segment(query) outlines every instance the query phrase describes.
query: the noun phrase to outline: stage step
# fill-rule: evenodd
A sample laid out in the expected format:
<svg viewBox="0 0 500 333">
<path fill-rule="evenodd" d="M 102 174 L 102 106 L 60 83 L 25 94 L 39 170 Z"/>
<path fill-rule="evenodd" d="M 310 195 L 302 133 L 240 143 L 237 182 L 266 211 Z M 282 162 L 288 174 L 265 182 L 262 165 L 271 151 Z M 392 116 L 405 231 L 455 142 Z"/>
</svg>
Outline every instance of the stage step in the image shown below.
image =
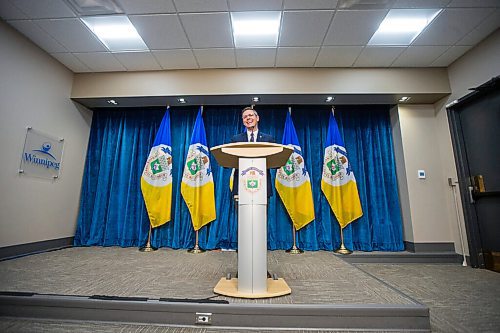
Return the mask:
<svg viewBox="0 0 500 333">
<path fill-rule="evenodd" d="M 429 308 L 420 304 L 393 305 L 353 304 L 271 304 L 237 303 L 223 304 L 184 302 L 164 302 L 159 299 L 129 300 L 119 296 L 116 300 L 86 297 L 53 295 L 3 293 L 0 297 L 0 316 L 62 320 L 140 323 L 146 324 L 185 325 L 206 327 L 207 323 L 214 328 L 218 327 L 223 328 L 302 329 L 328 329 L 384 331 L 388 330 L 430 332 Z"/>
</svg>

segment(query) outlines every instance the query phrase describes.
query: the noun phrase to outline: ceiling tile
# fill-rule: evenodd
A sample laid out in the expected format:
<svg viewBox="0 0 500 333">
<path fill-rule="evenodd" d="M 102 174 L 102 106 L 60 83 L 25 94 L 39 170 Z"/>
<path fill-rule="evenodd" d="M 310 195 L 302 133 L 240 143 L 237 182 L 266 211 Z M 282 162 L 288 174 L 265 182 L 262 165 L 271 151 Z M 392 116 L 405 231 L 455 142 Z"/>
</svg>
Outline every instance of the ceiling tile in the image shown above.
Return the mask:
<svg viewBox="0 0 500 333">
<path fill-rule="evenodd" d="M 168 50 L 152 51 L 152 53 L 159 63 L 163 69 L 199 69 L 198 65 L 192 51 L 189 49 L 180 49 L 176 50 Z"/>
<path fill-rule="evenodd" d="M 75 73 L 87 72 L 91 72 L 91 70 L 72 54 L 70 53 L 54 53 L 50 55 L 60 62 L 68 68 Z"/>
<path fill-rule="evenodd" d="M 51 18 L 61 18 L 74 17 L 76 16 L 69 6 L 67 6 L 65 2 L 61 0 L 16 0 L 12 3 L 16 6 L 30 18 L 36 19 Z"/>
<path fill-rule="evenodd" d="M 391 67 L 426 67 L 428 66 L 441 55 L 450 47 L 446 46 L 410 46 L 392 63 Z"/>
<path fill-rule="evenodd" d="M 278 48 L 276 63 L 276 67 L 312 67 L 314 63 L 318 53 L 319 47 L 294 47 L 290 48 Z"/>
<path fill-rule="evenodd" d="M 104 52 L 97 52 L 93 53 L 75 53 L 74 55 L 84 64 L 93 71 L 98 72 L 121 71 L 126 71 L 126 68 L 114 57 L 112 53 Z"/>
<path fill-rule="evenodd" d="M 491 11 L 491 9 L 485 8 L 480 8 L 476 9 L 446 9 L 434 19 L 431 23 L 414 41 L 411 45 L 453 45 L 465 36 L 479 24 Z"/>
<path fill-rule="evenodd" d="M 361 67 L 389 67 L 394 60 L 405 50 L 405 47 L 366 47 L 361 53 L 357 59 L 354 65 Z"/>
<path fill-rule="evenodd" d="M 472 46 L 452 46 L 443 54 L 430 65 L 430 67 L 447 67 L 450 65 L 457 59 L 466 53 L 471 47 Z"/>
<path fill-rule="evenodd" d="M 386 10 L 367 10 L 365 11 L 336 11 L 332 24 L 331 24 L 323 45 L 366 45 L 375 32 L 386 15 L 388 11 Z"/>
<path fill-rule="evenodd" d="M 247 49 L 236 49 L 236 59 L 237 67 L 274 67 L 275 64 L 276 50 L 275 48 L 251 48 Z"/>
<path fill-rule="evenodd" d="M 166 15 L 151 15 L 129 16 L 132 23 L 150 50 L 190 48 L 190 46 L 179 19 L 176 14 L 168 14 Z"/>
<path fill-rule="evenodd" d="M 114 53 L 115 58 L 117 58 L 120 63 L 130 71 L 160 70 L 161 67 L 153 56 L 150 52 L 122 52 L 118 53 Z"/>
<path fill-rule="evenodd" d="M 466 46 L 467 45 L 471 46 L 477 44 L 489 35 L 500 27 L 500 9 L 496 9 L 477 26 L 463 38 L 457 42 L 457 45 L 462 45 Z"/>
<path fill-rule="evenodd" d="M 450 2 L 449 7 L 487 7 L 500 7 L 500 2 L 497 0 L 473 0 L 475 1 L 467 0 L 454 0 Z"/>
<path fill-rule="evenodd" d="M 208 1 L 204 0 L 174 0 L 174 2 L 178 12 L 217 12 L 228 11 L 228 6 L 226 0 L 212 0 Z"/>
<path fill-rule="evenodd" d="M 234 49 L 198 49 L 193 51 L 200 67 L 201 68 L 236 68 Z"/>
<path fill-rule="evenodd" d="M 405 8 L 409 9 L 414 8 L 428 9 L 439 8 L 445 8 L 446 6 L 450 1 L 451 0 L 417 0 L 419 1 L 411 0 L 397 0 L 393 6 L 392 8 L 405 9 Z"/>
<path fill-rule="evenodd" d="M 348 67 L 352 66 L 358 56 L 364 47 L 360 46 L 334 46 L 332 47 L 323 47 L 320 51 L 317 59 L 314 67 Z"/>
<path fill-rule="evenodd" d="M 251 0 L 253 1 L 245 0 L 228 0 L 230 11 L 251 11 L 274 10 L 282 10 L 282 0 Z"/>
<path fill-rule="evenodd" d="M 10 24 L 20 32 L 27 37 L 41 48 L 50 53 L 57 52 L 68 52 L 64 47 L 32 21 L 30 20 L 17 20 L 7 22 Z"/>
<path fill-rule="evenodd" d="M 284 9 L 287 10 L 313 9 L 335 9 L 337 5 L 337 0 L 310 0 L 306 1 L 300 0 L 284 0 Z"/>
<path fill-rule="evenodd" d="M 135 0 L 115 0 L 120 6 L 126 14 L 145 14 L 168 13 L 175 13 L 176 11 L 175 7 L 173 4 L 172 0 L 143 0 L 139 1 Z"/>
<path fill-rule="evenodd" d="M 295 11 L 293 12 L 284 12 L 282 22 L 281 32 L 279 40 L 279 46 L 321 46 L 325 35 L 333 15 L 334 11 Z"/>
<path fill-rule="evenodd" d="M 0 16 L 3 20 L 8 21 L 6 20 L 26 19 L 29 17 L 26 15 L 20 10 L 15 6 L 8 1 L 6 0 L 2 0 L 4 1 L 0 1 Z"/>
<path fill-rule="evenodd" d="M 70 52 L 90 52 L 107 51 L 107 50 L 79 19 L 73 19 L 42 20 L 35 21 L 40 27 L 48 33 L 61 44 Z"/>
<path fill-rule="evenodd" d="M 188 37 L 190 44 L 192 48 L 214 48 L 233 47 L 232 35 L 230 25 L 229 13 L 209 13 L 207 14 L 181 14 L 179 15 Z"/>
</svg>

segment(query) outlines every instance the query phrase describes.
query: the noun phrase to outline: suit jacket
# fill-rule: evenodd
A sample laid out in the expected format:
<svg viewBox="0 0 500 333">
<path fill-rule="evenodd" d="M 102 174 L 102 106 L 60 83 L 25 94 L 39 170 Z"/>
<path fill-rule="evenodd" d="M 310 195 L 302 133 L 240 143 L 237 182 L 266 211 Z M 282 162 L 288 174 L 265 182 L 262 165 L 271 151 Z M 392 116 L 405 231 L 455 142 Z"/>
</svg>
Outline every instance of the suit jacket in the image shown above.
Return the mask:
<svg viewBox="0 0 500 333">
<path fill-rule="evenodd" d="M 259 130 L 257 135 L 256 142 L 266 142 L 275 143 L 274 139 L 270 134 L 263 133 Z M 249 142 L 246 129 L 244 132 L 233 136 L 231 139 L 231 143 L 240 142 Z M 238 195 L 239 178 L 239 174 L 237 169 L 234 176 L 232 195 Z M 273 194 L 271 179 L 271 175 L 269 170 L 267 170 L 267 197 L 271 197 Z"/>
</svg>

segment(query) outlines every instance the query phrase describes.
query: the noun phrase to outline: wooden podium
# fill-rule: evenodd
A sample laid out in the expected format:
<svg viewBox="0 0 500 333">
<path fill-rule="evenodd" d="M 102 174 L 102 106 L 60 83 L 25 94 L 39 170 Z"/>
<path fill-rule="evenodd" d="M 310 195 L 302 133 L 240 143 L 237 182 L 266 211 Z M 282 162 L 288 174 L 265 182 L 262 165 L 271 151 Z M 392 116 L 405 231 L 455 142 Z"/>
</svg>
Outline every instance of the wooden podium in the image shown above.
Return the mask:
<svg viewBox="0 0 500 333">
<path fill-rule="evenodd" d="M 294 150 L 284 145 L 264 142 L 240 142 L 217 146 L 210 149 L 220 166 L 238 169 L 238 191 L 238 278 L 221 278 L 213 292 L 227 296 L 243 298 L 264 298 L 281 296 L 292 293 L 290 288 L 282 278 L 277 279 L 267 278 L 267 169 L 280 167 L 284 165 Z"/>
</svg>

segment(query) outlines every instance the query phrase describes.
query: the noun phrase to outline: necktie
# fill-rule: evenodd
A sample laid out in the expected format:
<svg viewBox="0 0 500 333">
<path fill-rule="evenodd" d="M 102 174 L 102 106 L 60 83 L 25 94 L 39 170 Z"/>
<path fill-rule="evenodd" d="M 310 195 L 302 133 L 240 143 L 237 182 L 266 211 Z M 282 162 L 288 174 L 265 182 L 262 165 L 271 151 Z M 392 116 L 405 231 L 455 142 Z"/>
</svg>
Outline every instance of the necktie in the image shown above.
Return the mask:
<svg viewBox="0 0 500 333">
<path fill-rule="evenodd" d="M 250 137 L 250 142 L 254 142 L 255 141 L 254 138 L 254 134 L 252 131 Z"/>
</svg>

